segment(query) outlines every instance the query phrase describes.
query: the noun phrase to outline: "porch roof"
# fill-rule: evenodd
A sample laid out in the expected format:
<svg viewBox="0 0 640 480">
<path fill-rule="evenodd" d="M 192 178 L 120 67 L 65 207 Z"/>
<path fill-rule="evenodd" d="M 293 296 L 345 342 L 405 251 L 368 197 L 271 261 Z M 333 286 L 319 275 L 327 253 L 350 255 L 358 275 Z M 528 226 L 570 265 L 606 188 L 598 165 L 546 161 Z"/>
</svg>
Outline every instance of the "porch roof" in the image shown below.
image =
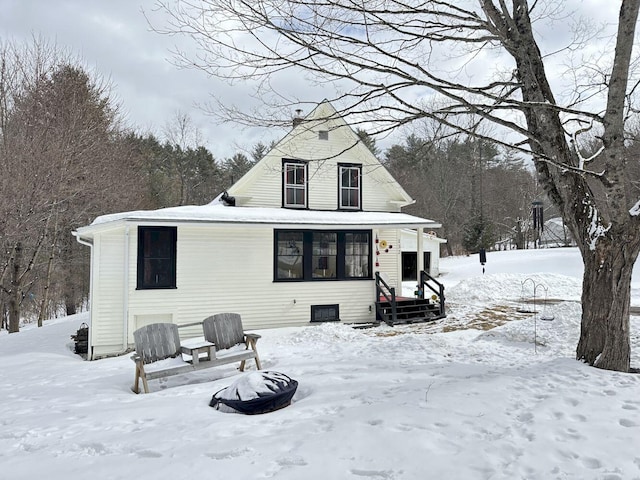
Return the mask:
<svg viewBox="0 0 640 480">
<path fill-rule="evenodd" d="M 147 224 L 152 223 L 215 223 L 240 225 L 240 224 L 298 228 L 305 227 L 320 229 L 326 228 L 438 228 L 442 225 L 432 220 L 403 213 L 385 212 L 374 212 L 322 211 L 275 208 L 241 207 L 225 206 L 218 202 L 206 205 L 173 207 L 155 210 L 145 210 L 117 213 L 97 217 L 90 225 L 77 230 L 77 234 L 90 236 L 94 231 L 116 226 L 119 222 L 130 222 Z"/>
</svg>

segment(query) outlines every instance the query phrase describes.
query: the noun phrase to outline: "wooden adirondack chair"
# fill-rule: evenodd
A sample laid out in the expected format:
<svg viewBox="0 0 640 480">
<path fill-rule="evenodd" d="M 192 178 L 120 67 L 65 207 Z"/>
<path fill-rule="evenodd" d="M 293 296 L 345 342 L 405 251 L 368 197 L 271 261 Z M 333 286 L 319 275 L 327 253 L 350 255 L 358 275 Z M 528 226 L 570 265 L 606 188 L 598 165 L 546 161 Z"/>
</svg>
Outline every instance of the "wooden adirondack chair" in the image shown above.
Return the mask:
<svg viewBox="0 0 640 480">
<path fill-rule="evenodd" d="M 204 337 L 206 341 L 215 344 L 215 356 L 216 360 L 228 359 L 231 362 L 240 360 L 240 371 L 244 371 L 246 360 L 253 358 L 255 361 L 257 369 L 261 370 L 261 365 L 256 344 L 261 335 L 244 332 L 240 314 L 234 313 L 220 313 L 206 318 L 203 322 Z"/>
</svg>

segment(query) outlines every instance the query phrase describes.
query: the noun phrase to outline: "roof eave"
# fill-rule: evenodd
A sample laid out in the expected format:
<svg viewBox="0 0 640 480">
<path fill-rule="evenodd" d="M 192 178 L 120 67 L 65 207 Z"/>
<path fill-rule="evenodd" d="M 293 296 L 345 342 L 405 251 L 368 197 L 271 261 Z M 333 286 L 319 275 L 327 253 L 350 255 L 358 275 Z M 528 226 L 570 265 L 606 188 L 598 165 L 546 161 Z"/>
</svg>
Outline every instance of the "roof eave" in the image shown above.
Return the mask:
<svg viewBox="0 0 640 480">
<path fill-rule="evenodd" d="M 125 224 L 169 226 L 179 224 L 204 225 L 219 225 L 232 226 L 292 229 L 299 228 L 311 228 L 328 230 L 335 229 L 359 229 L 366 228 L 377 229 L 392 228 L 403 229 L 407 228 L 412 229 L 421 228 L 425 229 L 440 228 L 442 224 L 424 219 L 425 221 L 397 222 L 368 222 L 348 223 L 314 221 L 284 222 L 262 221 L 242 221 L 198 219 L 153 218 L 136 217 L 128 217 L 112 221 L 80 228 L 75 231 L 74 235 L 84 238 L 92 238 L 97 233 L 117 228 Z"/>
</svg>

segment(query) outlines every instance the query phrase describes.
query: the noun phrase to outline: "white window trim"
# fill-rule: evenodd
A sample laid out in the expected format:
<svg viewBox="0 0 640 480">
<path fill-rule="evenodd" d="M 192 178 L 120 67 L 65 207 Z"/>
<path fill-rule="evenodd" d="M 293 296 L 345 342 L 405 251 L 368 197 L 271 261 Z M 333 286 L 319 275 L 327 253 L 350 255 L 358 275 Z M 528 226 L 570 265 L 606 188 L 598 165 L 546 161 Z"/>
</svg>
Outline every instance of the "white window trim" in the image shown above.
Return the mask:
<svg viewBox="0 0 640 480">
<path fill-rule="evenodd" d="M 362 210 L 362 167 L 359 165 L 339 165 L 339 208 L 343 210 Z M 358 170 L 358 187 L 347 187 L 343 186 L 342 181 L 344 170 Z M 358 193 L 358 206 L 345 205 L 343 199 L 343 191 L 351 191 L 355 189 Z"/>
<path fill-rule="evenodd" d="M 307 164 L 299 162 L 284 162 L 283 193 L 283 206 L 287 208 L 307 208 Z M 304 169 L 304 184 L 291 184 L 287 183 L 287 172 L 290 167 L 294 167 L 295 169 L 302 168 Z M 303 204 L 293 203 L 287 203 L 287 193 L 289 189 L 296 190 L 301 190 L 303 193 Z"/>
</svg>

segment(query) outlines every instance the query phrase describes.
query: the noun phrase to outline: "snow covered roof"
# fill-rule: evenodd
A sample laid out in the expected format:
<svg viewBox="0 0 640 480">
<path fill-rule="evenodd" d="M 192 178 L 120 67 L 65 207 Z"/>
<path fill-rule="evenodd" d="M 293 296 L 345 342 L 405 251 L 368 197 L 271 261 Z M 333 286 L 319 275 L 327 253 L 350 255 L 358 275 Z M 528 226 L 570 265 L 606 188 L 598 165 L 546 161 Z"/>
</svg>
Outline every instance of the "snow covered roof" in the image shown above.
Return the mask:
<svg viewBox="0 0 640 480">
<path fill-rule="evenodd" d="M 383 212 L 360 212 L 299 210 L 278 208 L 237 207 L 225 206 L 215 201 L 207 205 L 173 207 L 155 210 L 143 210 L 111 214 L 98 217 L 88 226 L 79 228 L 77 232 L 81 235 L 90 234 L 96 230 L 105 227 L 115 226 L 117 222 L 162 223 L 211 223 L 271 225 L 295 227 L 332 228 L 386 228 L 438 228 L 442 225 L 432 220 L 403 213 Z"/>
</svg>

